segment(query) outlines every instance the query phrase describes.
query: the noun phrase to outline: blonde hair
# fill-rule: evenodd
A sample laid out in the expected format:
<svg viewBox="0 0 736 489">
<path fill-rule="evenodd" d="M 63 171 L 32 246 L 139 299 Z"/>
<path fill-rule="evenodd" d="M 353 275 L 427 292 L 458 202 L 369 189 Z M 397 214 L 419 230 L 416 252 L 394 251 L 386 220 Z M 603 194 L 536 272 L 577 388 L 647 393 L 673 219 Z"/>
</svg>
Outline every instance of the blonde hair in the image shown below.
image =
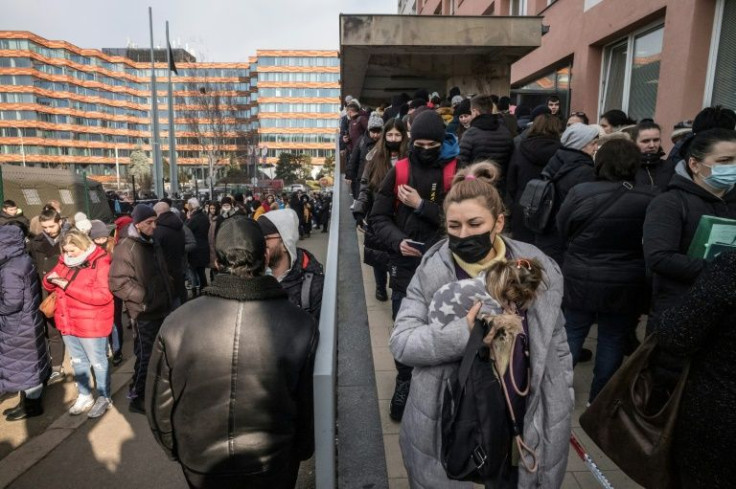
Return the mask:
<svg viewBox="0 0 736 489">
<path fill-rule="evenodd" d="M 457 172 L 453 178 L 451 188 L 444 200 L 444 208 L 445 214 L 450 204 L 457 203 L 470 199 L 481 199 L 493 216 L 497 217 L 504 212 L 503 202 L 495 184 L 499 179 L 501 174 L 501 169 L 495 162 L 489 160 L 476 163 Z"/>
<path fill-rule="evenodd" d="M 88 250 L 93 243 L 89 236 L 85 233 L 77 229 L 71 229 L 64 233 L 62 238 L 61 243 L 62 248 L 70 244 L 75 246 L 81 250 Z"/>
<path fill-rule="evenodd" d="M 495 262 L 486 273 L 486 291 L 505 308 L 524 310 L 528 309 L 537 294 L 537 290 L 544 280 L 544 270 L 540 262 L 536 259 L 521 259 Z"/>
</svg>

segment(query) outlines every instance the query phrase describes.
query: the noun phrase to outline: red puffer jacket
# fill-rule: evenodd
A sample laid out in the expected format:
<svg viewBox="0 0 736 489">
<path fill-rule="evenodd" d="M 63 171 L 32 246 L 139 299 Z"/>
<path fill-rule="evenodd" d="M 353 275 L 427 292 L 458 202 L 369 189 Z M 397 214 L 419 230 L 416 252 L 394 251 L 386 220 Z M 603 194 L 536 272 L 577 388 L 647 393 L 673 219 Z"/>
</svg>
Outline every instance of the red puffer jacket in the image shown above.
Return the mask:
<svg viewBox="0 0 736 489">
<path fill-rule="evenodd" d="M 111 261 L 110 256 L 98 246 L 85 263 L 79 267 L 69 268 L 64 264 L 62 255 L 59 262 L 50 273 L 55 273 L 70 282 L 66 289 L 62 289 L 51 283 L 44 276 L 43 287 L 50 292 L 56 292 L 57 297 L 54 318 L 57 329 L 64 335 L 70 335 L 86 338 L 107 337 L 111 332 L 113 324 L 114 309 L 113 298 L 108 285 L 108 278 Z"/>
</svg>

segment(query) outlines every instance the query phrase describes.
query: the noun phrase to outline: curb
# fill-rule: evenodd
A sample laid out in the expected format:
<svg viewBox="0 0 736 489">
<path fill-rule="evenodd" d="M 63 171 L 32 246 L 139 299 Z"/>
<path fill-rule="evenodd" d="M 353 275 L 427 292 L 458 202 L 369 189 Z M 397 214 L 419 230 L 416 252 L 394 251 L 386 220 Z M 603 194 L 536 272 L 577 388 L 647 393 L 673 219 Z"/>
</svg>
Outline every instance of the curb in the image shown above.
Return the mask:
<svg viewBox="0 0 736 489">
<path fill-rule="evenodd" d="M 42 433 L 28 440 L 0 461 L 0 488 L 6 488 L 44 458 L 89 420 L 86 415 L 73 416 L 66 412 L 58 418 Z M 131 356 L 111 374 L 111 397 L 124 388 L 130 380 L 135 362 L 135 356 Z"/>
</svg>

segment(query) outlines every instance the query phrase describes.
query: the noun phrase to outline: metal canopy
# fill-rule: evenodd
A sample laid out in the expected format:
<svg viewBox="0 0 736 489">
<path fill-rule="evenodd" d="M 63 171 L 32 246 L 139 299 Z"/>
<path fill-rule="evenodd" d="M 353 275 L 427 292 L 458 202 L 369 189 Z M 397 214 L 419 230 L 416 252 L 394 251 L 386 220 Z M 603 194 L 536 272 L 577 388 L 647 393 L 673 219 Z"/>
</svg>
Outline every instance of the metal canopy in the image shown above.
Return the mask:
<svg viewBox="0 0 736 489">
<path fill-rule="evenodd" d="M 392 96 L 405 92 L 410 95 L 420 88 L 446 93 L 451 86 L 459 86 L 464 93 L 508 93 L 510 82 L 510 65 L 541 44 L 541 17 L 482 17 L 391 15 L 340 15 L 342 95 L 356 95 L 363 103 L 374 104 L 389 102 Z"/>
</svg>

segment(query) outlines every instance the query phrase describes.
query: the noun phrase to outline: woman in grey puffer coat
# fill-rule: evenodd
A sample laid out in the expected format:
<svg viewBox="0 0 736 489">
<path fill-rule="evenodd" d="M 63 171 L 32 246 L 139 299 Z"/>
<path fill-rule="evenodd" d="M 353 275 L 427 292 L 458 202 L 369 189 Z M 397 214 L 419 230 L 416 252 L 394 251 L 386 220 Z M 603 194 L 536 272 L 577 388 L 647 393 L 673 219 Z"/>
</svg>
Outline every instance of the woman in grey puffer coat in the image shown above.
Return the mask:
<svg viewBox="0 0 736 489">
<path fill-rule="evenodd" d="M 413 380 L 400 431 L 400 444 L 411 487 L 417 489 L 472 488 L 472 483 L 449 480 L 441 463 L 441 419 L 444 382 L 456 371 L 469 338 L 469 327 L 478 309 L 468 310 L 468 317 L 461 317 L 444 325 L 429 320 L 429 307 L 435 293 L 447 283 L 478 276 L 499 259 L 537 259 L 544 269 L 545 280 L 538 290 L 537 297 L 526 312 L 530 347 L 529 367 L 531 372 L 530 391 L 527 398 L 522 440 L 535 452 L 539 466 L 536 472 L 530 472 L 521 465 L 515 473 L 519 477 L 516 487 L 553 489 L 561 486 L 566 468 L 574 398 L 572 386 L 572 362 L 564 328 L 564 319 L 560 307 L 563 289 L 562 275 L 557 264 L 534 246 L 500 237 L 503 226 L 502 202 L 493 184 L 498 173 L 490 165 L 481 163 L 464 170 L 455 176 L 452 189 L 445 199 L 446 226 L 449 238 L 438 243 L 426 253 L 407 290 L 390 339 L 390 349 L 396 360 L 414 367 Z"/>
</svg>

